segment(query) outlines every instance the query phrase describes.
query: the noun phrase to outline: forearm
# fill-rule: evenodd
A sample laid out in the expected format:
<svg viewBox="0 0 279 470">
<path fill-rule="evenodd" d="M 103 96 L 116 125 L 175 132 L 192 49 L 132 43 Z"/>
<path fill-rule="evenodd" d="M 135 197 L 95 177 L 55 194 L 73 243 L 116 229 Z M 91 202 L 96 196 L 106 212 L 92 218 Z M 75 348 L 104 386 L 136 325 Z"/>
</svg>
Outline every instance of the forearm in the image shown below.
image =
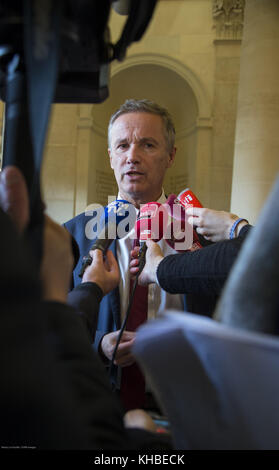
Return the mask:
<svg viewBox="0 0 279 470">
<path fill-rule="evenodd" d="M 188 293 L 210 295 L 215 294 L 219 294 L 227 278 L 231 268 L 236 258 L 248 231 L 247 228 L 241 236 L 233 240 L 216 243 L 193 252 L 187 252 L 183 254 L 172 255 L 163 259 L 159 265 L 157 271 L 157 278 L 160 285 L 163 289 L 171 293 Z"/>
<path fill-rule="evenodd" d="M 99 308 L 100 301 L 102 300 L 103 294 L 102 290 L 97 284 L 90 282 L 86 282 L 79 285 L 72 290 L 68 295 L 67 302 L 71 307 L 75 308 L 76 312 L 80 315 L 89 333 L 91 341 L 93 342 L 95 338 L 96 329 L 97 325 Z"/>
<path fill-rule="evenodd" d="M 122 449 L 127 444 L 127 436 L 123 424 L 123 414 L 120 404 L 117 399 L 112 393 L 108 379 L 102 363 L 92 347 L 81 319 L 76 313 L 74 309 L 65 304 L 53 302 L 44 302 L 41 308 L 41 314 L 46 316 L 49 334 L 54 352 L 55 362 L 66 381 L 75 398 L 75 403 L 84 423 L 84 429 L 87 433 L 89 443 L 97 448 L 111 449 L 116 448 Z"/>
</svg>

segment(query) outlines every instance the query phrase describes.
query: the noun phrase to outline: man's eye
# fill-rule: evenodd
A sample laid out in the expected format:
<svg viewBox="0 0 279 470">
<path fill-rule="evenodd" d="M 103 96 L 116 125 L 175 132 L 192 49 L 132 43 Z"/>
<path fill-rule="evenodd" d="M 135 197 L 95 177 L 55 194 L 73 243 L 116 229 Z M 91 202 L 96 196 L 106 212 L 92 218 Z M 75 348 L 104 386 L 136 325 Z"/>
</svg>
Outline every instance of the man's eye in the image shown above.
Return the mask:
<svg viewBox="0 0 279 470">
<path fill-rule="evenodd" d="M 128 146 L 128 144 L 126 143 L 122 143 L 124 144 L 119 144 L 117 148 L 122 150 L 127 148 Z"/>
<path fill-rule="evenodd" d="M 151 143 L 146 142 L 145 145 L 146 148 L 152 148 L 154 145 Z"/>
</svg>

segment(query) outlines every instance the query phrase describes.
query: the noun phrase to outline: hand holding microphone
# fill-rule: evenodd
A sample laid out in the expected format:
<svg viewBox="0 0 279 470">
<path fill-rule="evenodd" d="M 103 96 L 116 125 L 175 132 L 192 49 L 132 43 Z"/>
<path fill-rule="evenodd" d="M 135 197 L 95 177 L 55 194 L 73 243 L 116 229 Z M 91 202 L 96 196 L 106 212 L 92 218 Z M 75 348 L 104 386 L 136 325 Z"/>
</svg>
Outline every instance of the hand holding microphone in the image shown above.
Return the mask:
<svg viewBox="0 0 279 470">
<path fill-rule="evenodd" d="M 103 251 L 97 249 L 89 252 L 91 259 L 91 263 L 85 270 L 82 280 L 82 282 L 92 282 L 97 284 L 101 289 L 104 296 L 119 285 L 120 275 L 118 264 L 111 250 L 107 250 L 105 259 L 102 252 Z"/>
<path fill-rule="evenodd" d="M 158 244 L 151 240 L 146 240 L 146 253 L 145 262 L 143 270 L 139 273 L 138 283 L 141 285 L 148 285 L 152 283 L 157 283 L 157 274 L 156 276 L 158 266 L 164 257 L 162 250 Z M 131 276 L 136 276 L 139 271 L 139 261 L 138 259 L 139 247 L 135 247 L 131 253 L 130 272 Z"/>
<path fill-rule="evenodd" d="M 139 284 L 144 285 L 157 282 L 157 270 L 160 263 L 164 257 L 162 250 L 154 241 L 157 241 L 163 237 L 170 246 L 178 251 L 195 250 L 201 248 L 198 237 L 192 227 L 188 223 L 185 209 L 183 204 L 188 205 L 187 200 L 192 203 L 196 204 L 201 208 L 201 204 L 191 191 L 187 189 L 181 192 L 179 196 L 172 194 L 168 197 L 166 203 L 162 205 L 163 217 L 163 222 L 161 222 L 160 229 L 157 237 L 153 234 L 149 233 L 150 237 L 146 237 L 143 224 L 137 228 L 138 238 L 147 238 L 146 243 L 147 246 L 146 261 L 143 271 L 139 278 Z M 130 272 L 133 277 L 139 273 L 139 263 L 138 258 L 139 248 L 135 247 L 131 253 Z M 145 220 L 145 205 L 143 207 L 139 218 Z M 136 224 L 140 223 L 137 220 Z"/>
<path fill-rule="evenodd" d="M 233 224 L 240 218 L 236 215 L 225 211 L 219 211 L 206 208 L 195 208 L 191 209 L 187 209 L 186 212 L 189 216 L 189 223 L 194 225 L 196 227 L 196 231 L 206 239 L 212 242 L 218 242 L 224 240 L 229 239 L 231 231 Z M 248 223 L 247 220 L 241 220 L 241 222 L 237 225 L 236 230 L 234 235 L 237 236 L 241 228 Z"/>
<path fill-rule="evenodd" d="M 193 245 L 194 249 L 198 249 L 202 247 L 198 239 L 197 234 L 202 235 L 207 240 L 214 242 L 229 238 L 229 234 L 230 228 L 236 218 L 238 217 L 223 211 L 216 211 L 203 207 L 201 203 L 192 191 L 188 188 L 181 191 L 177 197 L 177 201 L 184 207 L 187 218 L 187 222 L 194 227 L 193 229 L 194 241 Z"/>
<path fill-rule="evenodd" d="M 198 199 L 191 190 L 188 188 L 180 192 L 176 199 L 182 204 L 185 209 L 185 212 L 188 217 L 188 223 L 195 227 L 196 232 L 201 235 L 207 240 L 214 242 L 225 240 L 230 238 L 231 229 L 236 220 L 240 220 L 237 215 L 224 211 L 220 211 L 204 208 Z M 237 229 L 234 235 L 237 236 L 241 228 L 249 222 L 243 219 L 237 226 Z"/>
</svg>

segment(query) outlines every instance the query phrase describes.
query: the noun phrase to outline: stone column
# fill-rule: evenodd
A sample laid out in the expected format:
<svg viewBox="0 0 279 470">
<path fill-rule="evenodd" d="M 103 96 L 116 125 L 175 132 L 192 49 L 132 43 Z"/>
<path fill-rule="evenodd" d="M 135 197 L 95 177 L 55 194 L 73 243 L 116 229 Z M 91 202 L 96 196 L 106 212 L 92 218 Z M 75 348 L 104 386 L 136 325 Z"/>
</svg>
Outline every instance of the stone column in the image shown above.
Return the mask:
<svg viewBox="0 0 279 470">
<path fill-rule="evenodd" d="M 275 179 L 279 169 L 279 32 L 279 0 L 246 0 L 244 27 L 240 68 L 240 75 L 233 172 L 231 211 L 248 219 L 251 223 L 255 222 Z"/>
<path fill-rule="evenodd" d="M 195 178 L 193 178 L 193 185 L 191 186 L 199 199 L 202 203 L 204 207 L 211 207 L 210 202 L 210 185 L 211 181 L 209 177 L 210 173 L 212 141 L 212 120 L 208 119 L 198 118 L 197 121 L 196 150 L 195 173 Z"/>
<path fill-rule="evenodd" d="M 244 18 L 244 13 L 245 1 L 228 0 L 224 1 L 217 0 L 213 0 L 212 8 L 213 20 L 213 27 L 215 31 L 214 48 L 215 46 L 215 87 L 213 103 L 214 114 L 213 119 L 212 151 L 211 172 L 211 193 L 210 207 L 220 210 L 229 210 L 231 201 L 231 191 L 233 167 L 235 132 L 240 62 L 241 46 Z"/>
<path fill-rule="evenodd" d="M 231 189 L 233 168 L 235 129 L 236 121 L 240 58 L 241 41 L 238 39 L 217 39 L 214 41 L 215 47 L 216 62 L 215 73 L 214 112 L 213 140 L 212 144 L 213 146 L 211 168 L 211 196 L 210 207 L 220 210 L 229 210 L 231 201 Z"/>
</svg>

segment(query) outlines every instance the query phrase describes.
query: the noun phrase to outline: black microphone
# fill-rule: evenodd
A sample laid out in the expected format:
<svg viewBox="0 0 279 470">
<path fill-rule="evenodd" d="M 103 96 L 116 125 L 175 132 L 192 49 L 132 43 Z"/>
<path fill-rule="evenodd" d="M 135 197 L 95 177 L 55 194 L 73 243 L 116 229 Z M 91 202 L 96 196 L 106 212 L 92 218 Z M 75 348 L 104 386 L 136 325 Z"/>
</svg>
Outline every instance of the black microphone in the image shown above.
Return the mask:
<svg viewBox="0 0 279 470">
<path fill-rule="evenodd" d="M 104 208 L 104 213 L 100 223 L 101 229 L 98 236 L 92 246 L 90 250 L 100 249 L 105 254 L 113 240 L 121 238 L 128 234 L 131 231 L 136 219 L 136 211 L 134 206 L 129 202 L 125 200 L 116 200 Z M 86 267 L 92 263 L 92 258 L 89 253 L 83 259 L 83 263 L 79 277 L 82 277 L 85 271 Z"/>
</svg>

